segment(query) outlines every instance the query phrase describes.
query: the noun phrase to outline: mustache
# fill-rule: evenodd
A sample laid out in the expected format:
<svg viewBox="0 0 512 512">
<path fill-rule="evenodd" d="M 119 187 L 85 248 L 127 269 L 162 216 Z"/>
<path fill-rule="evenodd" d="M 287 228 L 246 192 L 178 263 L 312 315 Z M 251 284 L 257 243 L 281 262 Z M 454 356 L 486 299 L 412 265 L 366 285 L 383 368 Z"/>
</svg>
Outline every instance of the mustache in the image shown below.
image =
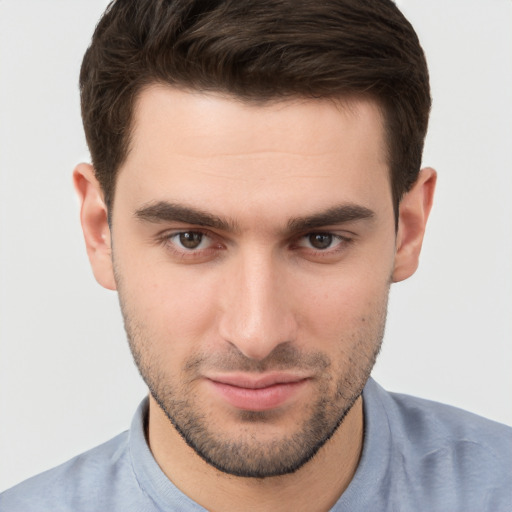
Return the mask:
<svg viewBox="0 0 512 512">
<path fill-rule="evenodd" d="M 331 364 L 330 358 L 321 352 L 302 352 L 290 343 L 286 342 L 275 347 L 271 353 L 261 360 L 251 359 L 244 355 L 236 346 L 232 345 L 224 352 L 220 353 L 207 354 L 203 353 L 190 358 L 185 365 L 185 372 L 213 371 L 257 373 L 263 373 L 271 371 L 296 370 L 311 370 L 322 371 L 328 368 Z"/>
</svg>

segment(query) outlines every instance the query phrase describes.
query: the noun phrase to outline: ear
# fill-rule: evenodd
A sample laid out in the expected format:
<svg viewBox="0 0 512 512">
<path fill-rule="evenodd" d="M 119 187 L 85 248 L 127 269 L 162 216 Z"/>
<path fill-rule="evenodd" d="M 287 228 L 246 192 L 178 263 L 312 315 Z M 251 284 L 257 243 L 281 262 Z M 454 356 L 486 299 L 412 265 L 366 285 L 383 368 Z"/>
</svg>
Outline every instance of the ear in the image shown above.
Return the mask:
<svg viewBox="0 0 512 512">
<path fill-rule="evenodd" d="M 407 279 L 415 272 L 417 268 L 427 221 L 432 205 L 437 176 L 436 171 L 431 168 L 425 168 L 420 171 L 417 181 L 408 193 L 402 198 L 399 209 L 399 221 L 397 237 L 397 244 L 392 281 L 397 282 Z"/>
<path fill-rule="evenodd" d="M 109 290 L 116 290 L 112 260 L 111 236 L 108 221 L 108 213 L 101 188 L 95 176 L 94 169 L 91 165 L 82 163 L 77 166 L 73 173 L 74 185 L 81 203 L 80 218 L 88 256 L 95 277 L 98 283 Z"/>
</svg>

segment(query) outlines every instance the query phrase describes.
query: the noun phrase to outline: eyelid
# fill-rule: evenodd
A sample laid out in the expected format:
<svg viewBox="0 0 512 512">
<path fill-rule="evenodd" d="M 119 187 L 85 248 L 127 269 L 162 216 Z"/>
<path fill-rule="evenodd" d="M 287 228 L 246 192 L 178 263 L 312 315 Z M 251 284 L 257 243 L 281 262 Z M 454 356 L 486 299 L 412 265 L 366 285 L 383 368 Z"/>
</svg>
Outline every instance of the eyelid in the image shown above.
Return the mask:
<svg viewBox="0 0 512 512">
<path fill-rule="evenodd" d="M 179 258 L 181 260 L 189 260 L 192 262 L 197 259 L 199 260 L 206 259 L 214 255 L 215 252 L 225 248 L 225 245 L 218 241 L 219 237 L 207 229 L 197 227 L 185 228 L 170 229 L 160 232 L 157 236 L 157 242 L 170 252 L 172 256 Z M 190 249 L 183 248 L 172 241 L 173 238 L 184 233 L 199 233 L 210 240 L 210 244 L 206 248 Z"/>
<path fill-rule="evenodd" d="M 163 241 L 168 240 L 175 236 L 185 233 L 199 233 L 203 235 L 212 239 L 215 237 L 212 232 L 204 228 L 198 227 L 191 227 L 193 228 L 185 227 L 181 227 L 172 229 L 168 228 L 157 233 L 155 237 L 158 241 Z"/>
<path fill-rule="evenodd" d="M 310 236 L 319 235 L 324 235 L 332 237 L 332 240 L 334 244 L 333 247 L 334 247 L 342 243 L 350 241 L 350 238 L 346 236 L 326 231 L 315 231 L 313 232 L 309 232 L 297 238 L 297 242 L 302 242 L 300 241 L 306 240 L 307 241 Z M 313 247 L 310 249 L 325 252 L 329 250 L 329 248 L 325 249 L 316 249 Z"/>
<path fill-rule="evenodd" d="M 341 243 L 346 242 L 347 238 L 337 234 L 321 231 L 316 232 L 311 232 L 301 236 L 297 240 L 299 244 L 302 241 L 307 241 L 311 236 L 318 235 L 324 235 L 332 237 L 333 246 L 325 249 L 317 249 L 313 247 L 309 248 L 313 250 L 317 250 L 321 252 L 325 252 L 332 248 L 337 246 Z"/>
<path fill-rule="evenodd" d="M 308 236 L 321 234 L 322 235 L 329 235 L 334 238 L 347 240 L 355 238 L 359 235 L 351 231 L 347 230 L 342 230 L 334 228 L 320 228 L 316 229 L 312 229 L 293 235 L 292 239 L 299 240 L 308 237 Z"/>
<path fill-rule="evenodd" d="M 341 233 L 326 229 L 319 229 L 317 230 L 312 230 L 295 237 L 294 238 L 290 247 L 291 250 L 301 255 L 300 257 L 316 263 L 332 263 L 337 261 L 342 258 L 356 240 L 358 235 L 345 231 Z M 299 245 L 299 242 L 303 240 L 307 237 L 316 234 L 323 234 L 331 236 L 338 241 L 333 247 L 329 247 L 325 249 L 318 249 L 304 245 Z"/>
</svg>

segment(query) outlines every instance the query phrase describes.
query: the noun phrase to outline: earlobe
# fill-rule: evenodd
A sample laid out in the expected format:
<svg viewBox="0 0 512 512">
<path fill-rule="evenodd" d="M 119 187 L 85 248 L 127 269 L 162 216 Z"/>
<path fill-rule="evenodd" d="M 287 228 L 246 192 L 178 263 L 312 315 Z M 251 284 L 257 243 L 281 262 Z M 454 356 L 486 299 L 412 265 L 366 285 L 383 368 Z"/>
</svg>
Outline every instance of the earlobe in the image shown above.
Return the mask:
<svg viewBox="0 0 512 512">
<path fill-rule="evenodd" d="M 408 193 L 404 195 L 400 204 L 399 215 L 399 221 L 397 237 L 397 244 L 392 281 L 397 282 L 404 280 L 411 276 L 417 268 L 427 221 L 432 206 L 437 175 L 433 168 L 425 168 L 420 171 L 417 181 Z"/>
<path fill-rule="evenodd" d="M 95 176 L 94 169 L 91 165 L 82 163 L 77 166 L 73 173 L 74 185 L 80 200 L 80 218 L 87 252 L 94 275 L 99 284 L 108 289 L 112 290 L 116 289 L 113 269 L 110 230 L 108 222 L 108 211 L 104 201 L 102 190 Z"/>
</svg>

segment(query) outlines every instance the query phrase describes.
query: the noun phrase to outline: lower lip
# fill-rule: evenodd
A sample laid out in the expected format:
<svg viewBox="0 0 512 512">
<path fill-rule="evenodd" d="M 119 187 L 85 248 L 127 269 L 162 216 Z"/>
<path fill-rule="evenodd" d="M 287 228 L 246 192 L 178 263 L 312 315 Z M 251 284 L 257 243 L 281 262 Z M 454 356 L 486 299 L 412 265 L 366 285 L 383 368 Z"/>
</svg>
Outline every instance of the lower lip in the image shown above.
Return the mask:
<svg viewBox="0 0 512 512">
<path fill-rule="evenodd" d="M 226 384 L 215 381 L 209 381 L 216 392 L 231 405 L 239 409 L 254 411 L 263 411 L 273 409 L 283 405 L 294 397 L 306 383 L 306 379 L 295 382 L 285 383 L 280 383 L 266 387 L 257 389 L 239 387 Z"/>
</svg>

